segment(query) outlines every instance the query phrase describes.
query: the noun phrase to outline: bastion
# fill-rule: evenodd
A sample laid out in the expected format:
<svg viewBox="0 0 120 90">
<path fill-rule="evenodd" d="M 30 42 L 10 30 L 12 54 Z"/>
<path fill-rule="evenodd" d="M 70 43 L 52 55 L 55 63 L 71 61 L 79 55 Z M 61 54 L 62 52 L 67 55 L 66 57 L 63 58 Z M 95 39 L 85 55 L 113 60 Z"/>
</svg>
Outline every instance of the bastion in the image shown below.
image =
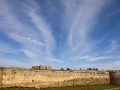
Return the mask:
<svg viewBox="0 0 120 90">
<path fill-rule="evenodd" d="M 119 84 L 120 86 L 120 71 L 113 71 L 115 72 L 110 72 L 110 83 L 115 84 Z"/>
<path fill-rule="evenodd" d="M 68 86 L 85 85 L 92 85 L 105 84 L 109 84 L 110 82 L 110 77 L 109 72 L 104 71 L 88 70 L 52 70 L 51 66 L 45 66 L 41 65 L 39 66 L 34 66 L 30 69 L 22 68 L 15 68 L 17 67 L 9 68 L 1 68 L 0 71 L 0 87 L 33 87 L 38 88 L 55 87 L 61 87 Z"/>
</svg>

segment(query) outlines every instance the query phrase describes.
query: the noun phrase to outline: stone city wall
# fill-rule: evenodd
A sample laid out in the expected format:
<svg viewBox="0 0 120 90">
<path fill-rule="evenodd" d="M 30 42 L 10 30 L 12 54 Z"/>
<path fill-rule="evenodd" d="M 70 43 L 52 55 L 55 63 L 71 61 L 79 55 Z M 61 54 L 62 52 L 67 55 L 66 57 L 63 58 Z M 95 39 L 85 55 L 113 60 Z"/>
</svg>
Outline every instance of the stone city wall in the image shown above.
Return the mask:
<svg viewBox="0 0 120 90">
<path fill-rule="evenodd" d="M 0 71 L 1 78 L 0 76 L 1 80 L 0 78 L 1 87 L 34 87 L 39 88 L 54 87 L 58 87 L 79 85 L 90 85 L 105 84 L 109 84 L 110 82 L 109 72 L 99 71 L 84 70 L 80 70 L 66 71 L 67 70 L 61 71 L 45 70 L 35 70 L 15 68 L 8 68 L 4 69 L 1 73 Z"/>
<path fill-rule="evenodd" d="M 120 84 L 120 72 L 116 71 L 117 72 L 110 72 L 110 83 L 116 84 Z"/>
<path fill-rule="evenodd" d="M 2 70 L 0 68 L 0 88 L 2 84 Z"/>
</svg>

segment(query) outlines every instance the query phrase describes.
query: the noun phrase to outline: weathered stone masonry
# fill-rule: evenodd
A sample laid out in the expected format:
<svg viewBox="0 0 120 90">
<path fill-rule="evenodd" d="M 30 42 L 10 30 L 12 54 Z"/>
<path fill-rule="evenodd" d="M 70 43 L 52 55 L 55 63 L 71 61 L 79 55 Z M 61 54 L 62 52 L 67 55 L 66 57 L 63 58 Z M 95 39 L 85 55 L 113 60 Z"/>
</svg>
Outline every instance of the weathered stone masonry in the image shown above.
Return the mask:
<svg viewBox="0 0 120 90">
<path fill-rule="evenodd" d="M 15 86 L 20 87 L 35 87 L 39 88 L 50 87 L 54 87 L 67 86 L 84 85 L 90 85 L 105 84 L 109 84 L 110 82 L 109 72 L 99 71 L 83 70 L 77 70 L 63 71 L 47 70 L 35 70 L 29 69 L 13 68 L 5 68 L 7 69 L 0 70 L 0 87 L 11 87 Z"/>
<path fill-rule="evenodd" d="M 2 70 L 0 70 L 0 88 L 2 84 Z"/>
<path fill-rule="evenodd" d="M 32 69 L 39 70 L 51 70 L 51 66 L 47 66 L 41 65 L 39 66 L 33 66 Z"/>
<path fill-rule="evenodd" d="M 110 75 L 110 83 L 117 84 L 119 84 L 120 86 L 120 71 L 115 71 L 117 72 L 111 72 Z"/>
</svg>

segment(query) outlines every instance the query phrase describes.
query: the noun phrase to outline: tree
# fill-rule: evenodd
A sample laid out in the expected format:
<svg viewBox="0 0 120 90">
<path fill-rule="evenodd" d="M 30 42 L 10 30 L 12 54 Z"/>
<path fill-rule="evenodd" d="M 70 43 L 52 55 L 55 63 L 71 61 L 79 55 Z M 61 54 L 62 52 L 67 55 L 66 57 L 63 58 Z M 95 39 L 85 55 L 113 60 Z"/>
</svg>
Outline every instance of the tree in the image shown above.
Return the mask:
<svg viewBox="0 0 120 90">
<path fill-rule="evenodd" d="M 97 67 L 96 70 L 97 71 L 98 71 Z"/>
<path fill-rule="evenodd" d="M 59 69 L 62 70 L 64 70 L 64 68 Z"/>
<path fill-rule="evenodd" d="M 88 68 L 87 70 L 92 70 L 92 68 Z"/>
<path fill-rule="evenodd" d="M 66 70 L 71 70 L 68 68 L 66 68 Z"/>
</svg>

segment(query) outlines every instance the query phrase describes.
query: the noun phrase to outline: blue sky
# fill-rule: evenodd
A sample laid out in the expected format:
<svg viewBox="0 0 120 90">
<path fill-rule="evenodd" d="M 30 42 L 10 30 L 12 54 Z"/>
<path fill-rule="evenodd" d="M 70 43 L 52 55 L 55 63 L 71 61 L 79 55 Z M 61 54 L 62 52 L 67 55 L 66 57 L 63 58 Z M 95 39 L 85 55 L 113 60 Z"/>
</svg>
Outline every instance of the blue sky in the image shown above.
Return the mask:
<svg viewBox="0 0 120 90">
<path fill-rule="evenodd" d="M 70 67 L 68 68 L 77 69 L 81 68 L 85 69 L 91 67 L 91 68 L 106 69 L 120 69 L 120 0 L 0 0 L 0 66 L 6 66 L 8 67 L 13 66 L 26 67 L 30 68 L 31 66 L 38 65 L 51 65 L 54 69 L 65 68 Z"/>
</svg>

